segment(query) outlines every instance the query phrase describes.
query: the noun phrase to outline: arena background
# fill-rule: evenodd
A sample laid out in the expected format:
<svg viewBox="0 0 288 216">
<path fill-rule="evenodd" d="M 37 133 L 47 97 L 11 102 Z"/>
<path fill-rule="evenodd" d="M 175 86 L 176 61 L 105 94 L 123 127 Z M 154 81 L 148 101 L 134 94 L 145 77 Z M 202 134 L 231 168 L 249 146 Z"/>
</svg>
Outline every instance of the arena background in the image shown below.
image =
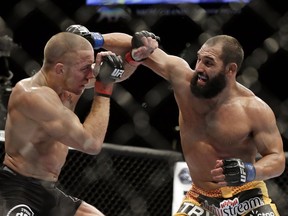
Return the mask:
<svg viewBox="0 0 288 216">
<path fill-rule="evenodd" d="M 269 104 L 275 113 L 284 143 L 284 149 L 288 152 L 288 116 L 287 85 L 288 39 L 288 8 L 282 0 L 253 0 L 249 3 L 216 3 L 145 5 L 136 5 L 88 6 L 84 0 L 11 0 L 1 1 L 0 12 L 0 37 L 6 35 L 14 40 L 9 61 L 9 69 L 13 75 L 7 79 L 7 72 L 0 71 L 0 112 L 0 129 L 4 129 L 6 105 L 11 88 L 18 80 L 32 75 L 40 68 L 43 57 L 43 48 L 47 40 L 54 34 L 63 30 L 71 24 L 82 24 L 92 31 L 104 33 L 115 32 L 124 32 L 130 34 L 143 29 L 151 31 L 161 37 L 160 47 L 168 53 L 183 57 L 194 67 L 196 52 L 208 35 L 229 34 L 239 39 L 245 51 L 245 62 L 237 79 Z M 110 216 L 116 215 L 163 216 L 171 215 L 173 192 L 173 167 L 175 162 L 183 160 L 179 141 L 178 126 L 178 110 L 169 83 L 141 65 L 130 79 L 116 86 L 111 103 L 111 117 L 103 151 L 99 156 L 88 156 L 75 151 L 70 152 L 60 180 L 61 186 L 72 194 L 88 201 Z M 272 195 L 279 207 L 282 216 L 287 214 L 288 204 L 287 167 L 282 176 L 267 182 Z M 83 120 L 89 109 L 93 92 L 86 91 L 76 109 L 77 115 Z M 1 157 L 3 157 L 3 145 L 1 145 Z"/>
</svg>

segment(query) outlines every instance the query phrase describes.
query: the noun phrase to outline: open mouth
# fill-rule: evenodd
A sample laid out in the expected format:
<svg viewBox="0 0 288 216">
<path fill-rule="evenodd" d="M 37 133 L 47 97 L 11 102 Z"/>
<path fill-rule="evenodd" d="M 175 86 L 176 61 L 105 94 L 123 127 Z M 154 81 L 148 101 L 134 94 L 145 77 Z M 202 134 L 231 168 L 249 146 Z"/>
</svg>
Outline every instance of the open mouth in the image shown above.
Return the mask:
<svg viewBox="0 0 288 216">
<path fill-rule="evenodd" d="M 205 84 L 208 80 L 209 79 L 208 76 L 203 73 L 198 73 L 198 83 L 201 84 Z"/>
</svg>

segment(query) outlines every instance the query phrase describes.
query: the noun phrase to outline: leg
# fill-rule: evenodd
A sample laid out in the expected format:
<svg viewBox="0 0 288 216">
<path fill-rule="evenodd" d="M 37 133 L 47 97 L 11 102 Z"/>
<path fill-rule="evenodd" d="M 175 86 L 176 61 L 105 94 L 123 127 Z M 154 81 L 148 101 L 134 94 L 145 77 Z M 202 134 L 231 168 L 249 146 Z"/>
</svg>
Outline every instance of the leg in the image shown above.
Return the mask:
<svg viewBox="0 0 288 216">
<path fill-rule="evenodd" d="M 77 210 L 75 216 L 106 216 L 98 210 L 98 209 L 91 205 L 83 201 Z"/>
</svg>

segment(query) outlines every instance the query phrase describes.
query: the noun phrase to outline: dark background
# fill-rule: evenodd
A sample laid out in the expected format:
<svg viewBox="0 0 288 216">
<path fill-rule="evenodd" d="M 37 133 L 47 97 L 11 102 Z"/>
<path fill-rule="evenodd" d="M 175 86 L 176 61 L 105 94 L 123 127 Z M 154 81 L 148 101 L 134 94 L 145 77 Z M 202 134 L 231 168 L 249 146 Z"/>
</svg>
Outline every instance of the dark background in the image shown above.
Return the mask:
<svg viewBox="0 0 288 216">
<path fill-rule="evenodd" d="M 237 79 L 269 104 L 275 113 L 284 142 L 284 149 L 288 151 L 287 142 L 288 132 L 287 128 L 288 112 L 287 89 L 288 35 L 288 18 L 287 7 L 284 1 L 260 0 L 253 0 L 248 4 L 226 4 L 222 3 L 159 5 L 144 5 L 86 6 L 84 0 L 40 0 L 9 0 L 1 3 L 0 14 L 6 27 L 5 31 L 0 33 L 9 35 L 17 46 L 12 51 L 9 60 L 10 69 L 14 75 L 11 81 L 12 86 L 20 79 L 33 75 L 40 67 L 42 62 L 44 45 L 53 34 L 63 31 L 71 24 L 83 24 L 91 31 L 104 33 L 115 32 L 122 32 L 130 34 L 143 29 L 150 31 L 161 37 L 161 46 L 167 53 L 183 57 L 194 67 L 196 52 L 208 35 L 229 34 L 236 37 L 243 46 L 245 53 L 245 62 Z M 106 138 L 106 142 L 121 145 L 127 145 L 180 151 L 178 128 L 178 110 L 169 84 L 145 67 L 140 66 L 135 74 L 128 80 L 116 86 L 112 99 L 110 124 Z M 90 106 L 92 91 L 86 91 L 76 109 L 78 116 L 83 120 Z M 6 100 L 6 92 L 2 93 L 2 102 Z"/>
</svg>

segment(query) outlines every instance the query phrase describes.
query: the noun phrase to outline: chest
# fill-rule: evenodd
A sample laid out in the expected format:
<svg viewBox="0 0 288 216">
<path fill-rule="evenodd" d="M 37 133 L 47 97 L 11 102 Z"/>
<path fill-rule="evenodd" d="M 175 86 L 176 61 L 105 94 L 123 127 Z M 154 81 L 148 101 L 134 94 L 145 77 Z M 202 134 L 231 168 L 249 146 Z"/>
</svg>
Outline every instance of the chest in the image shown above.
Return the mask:
<svg viewBox="0 0 288 216">
<path fill-rule="evenodd" d="M 252 131 L 250 126 L 249 119 L 243 112 L 239 112 L 233 113 L 234 112 L 229 112 L 224 114 L 222 113 L 215 113 L 206 116 L 200 124 L 202 125 L 203 129 L 203 135 L 212 139 L 221 141 L 221 143 L 225 143 L 228 145 L 232 143 L 239 143 L 243 141 L 251 135 Z"/>
<path fill-rule="evenodd" d="M 186 131 L 185 136 L 189 136 L 189 140 L 195 140 L 195 142 L 199 142 L 204 141 L 213 144 L 221 143 L 222 146 L 226 144 L 228 148 L 232 144 L 236 145 L 242 143 L 250 138 L 252 134 L 252 129 L 249 117 L 245 111 L 242 106 L 230 106 L 219 109 L 212 110 L 204 114 L 191 110 L 189 112 L 183 113 L 182 120 L 182 125 L 181 130 Z"/>
</svg>

